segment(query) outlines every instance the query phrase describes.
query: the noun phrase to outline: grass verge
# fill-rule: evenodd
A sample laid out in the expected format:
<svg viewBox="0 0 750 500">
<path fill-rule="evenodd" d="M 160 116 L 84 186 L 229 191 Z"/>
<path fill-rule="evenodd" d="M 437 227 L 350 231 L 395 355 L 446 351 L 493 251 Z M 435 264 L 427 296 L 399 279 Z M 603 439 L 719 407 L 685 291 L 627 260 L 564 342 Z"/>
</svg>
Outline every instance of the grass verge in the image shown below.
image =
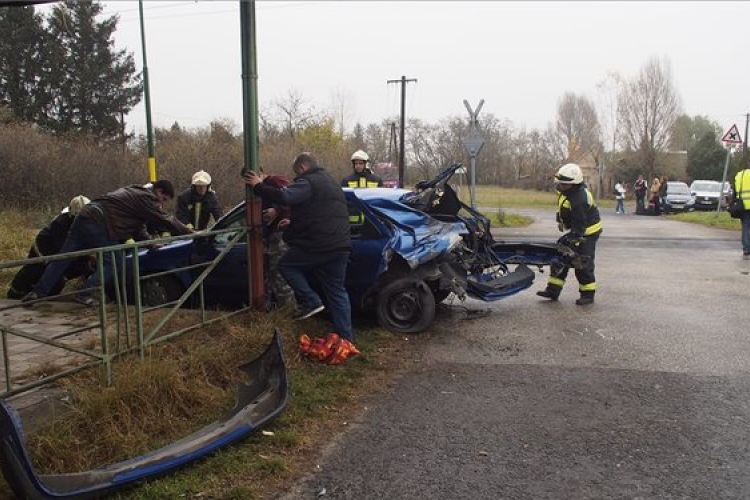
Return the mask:
<svg viewBox="0 0 750 500">
<path fill-rule="evenodd" d="M 45 423 L 27 431 L 27 443 L 39 474 L 88 470 L 142 454 L 170 443 L 210 423 L 232 407 L 234 399 L 235 368 L 258 355 L 269 342 L 274 328 L 279 328 L 282 334 L 290 384 L 290 402 L 285 412 L 265 429 L 273 434 L 259 433 L 175 473 L 119 494 L 112 498 L 145 500 L 170 498 L 237 499 L 266 498 L 310 470 L 310 461 L 330 439 L 360 413 L 362 400 L 384 390 L 393 376 L 408 366 L 413 342 L 406 348 L 402 337 L 374 328 L 358 328 L 357 345 L 363 353 L 338 367 L 307 362 L 298 355 L 297 338 L 302 332 L 325 336 L 327 321 L 313 319 L 303 322 L 293 322 L 283 313 L 261 314 L 250 313 L 215 324 L 175 340 L 151 347 L 145 362 L 134 356 L 122 360 L 115 365 L 115 381 L 112 387 L 102 387 L 99 370 L 83 373 L 58 382 L 67 397 L 44 417 L 34 419 Z M 0 498 L 11 498 L 9 488 L 4 483 L 0 485 Z"/>
<path fill-rule="evenodd" d="M 741 226 L 739 219 L 732 219 L 726 211 L 722 211 L 718 213 L 714 211 L 695 211 L 691 212 L 683 213 L 671 215 L 676 219 L 685 222 L 693 223 L 711 227 L 733 230 L 740 230 Z"/>
</svg>

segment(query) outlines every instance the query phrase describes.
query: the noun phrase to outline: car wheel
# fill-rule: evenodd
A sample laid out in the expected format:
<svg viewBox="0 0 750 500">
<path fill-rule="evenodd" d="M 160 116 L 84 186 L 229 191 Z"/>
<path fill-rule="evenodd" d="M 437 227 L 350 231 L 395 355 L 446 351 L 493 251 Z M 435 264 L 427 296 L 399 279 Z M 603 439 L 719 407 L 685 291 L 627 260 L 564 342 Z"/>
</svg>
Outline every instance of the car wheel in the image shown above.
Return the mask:
<svg viewBox="0 0 750 500">
<path fill-rule="evenodd" d="M 141 283 L 141 298 L 143 307 L 153 307 L 178 300 L 185 291 L 178 279 L 173 276 L 157 276 L 159 277 L 147 278 Z"/>
<path fill-rule="evenodd" d="M 394 332 L 407 333 L 416 333 L 425 329 L 434 321 L 436 304 L 434 295 L 424 281 L 407 278 L 401 278 L 385 286 L 378 294 L 376 309 L 378 322 L 382 327 Z"/>
</svg>

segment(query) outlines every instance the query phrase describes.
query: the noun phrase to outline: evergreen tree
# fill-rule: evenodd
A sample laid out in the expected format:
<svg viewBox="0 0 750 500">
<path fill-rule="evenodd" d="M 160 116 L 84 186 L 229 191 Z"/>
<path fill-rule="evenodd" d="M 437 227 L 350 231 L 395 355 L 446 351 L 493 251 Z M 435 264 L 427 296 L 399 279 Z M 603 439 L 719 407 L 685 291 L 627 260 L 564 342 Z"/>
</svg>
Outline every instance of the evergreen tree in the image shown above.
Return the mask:
<svg viewBox="0 0 750 500">
<path fill-rule="evenodd" d="M 35 13 L 34 6 L 9 6 L 0 8 L 0 104 L 8 109 L 12 118 L 30 122 L 36 121 L 45 103 L 45 95 L 37 92 L 42 70 L 41 54 L 43 50 L 45 37 L 42 17 Z"/>
<path fill-rule="evenodd" d="M 53 8 L 47 19 L 50 40 L 43 89 L 50 97 L 43 126 L 58 134 L 71 133 L 78 135 L 90 135 L 104 139 L 117 138 L 121 133 L 120 117 L 129 113 L 140 101 L 142 93 L 141 75 L 136 73 L 133 56 L 124 50 L 115 51 L 112 37 L 117 28 L 118 16 L 113 16 L 100 21 L 96 19 L 102 12 L 102 6 L 97 2 L 86 0 L 67 0 Z"/>
<path fill-rule="evenodd" d="M 691 179 L 720 180 L 722 179 L 724 165 L 726 158 L 726 151 L 719 140 L 718 140 L 714 131 L 707 131 L 688 151 L 688 156 L 687 173 Z"/>
</svg>

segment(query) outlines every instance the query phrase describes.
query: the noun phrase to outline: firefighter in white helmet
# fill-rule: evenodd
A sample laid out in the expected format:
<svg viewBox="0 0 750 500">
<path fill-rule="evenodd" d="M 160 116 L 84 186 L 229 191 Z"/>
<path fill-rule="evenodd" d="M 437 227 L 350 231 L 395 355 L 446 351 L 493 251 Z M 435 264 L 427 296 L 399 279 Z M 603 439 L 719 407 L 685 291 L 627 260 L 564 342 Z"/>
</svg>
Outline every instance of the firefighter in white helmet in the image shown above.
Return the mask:
<svg viewBox="0 0 750 500">
<path fill-rule="evenodd" d="M 370 160 L 368 154 L 364 151 L 358 150 L 351 156 L 351 162 L 353 170 L 352 174 L 345 177 L 341 182 L 341 187 L 360 188 L 364 188 L 383 187 L 383 182 L 381 178 L 375 174 L 370 168 Z"/>
<path fill-rule="evenodd" d="M 192 229 L 199 230 L 203 230 L 207 228 L 210 219 L 213 215 L 214 222 L 223 216 L 223 211 L 216 192 L 211 188 L 212 180 L 210 174 L 201 170 L 192 175 L 191 187 L 182 192 L 178 197 L 177 204 L 176 218 L 181 222 Z"/>
<path fill-rule="evenodd" d="M 89 199 L 81 194 L 71 199 L 68 205 L 46 226 L 39 231 L 28 253 L 27 259 L 43 256 L 49 256 L 58 254 L 68 234 L 73 221 L 84 206 L 90 203 Z M 7 293 L 7 297 L 11 299 L 20 299 L 30 292 L 42 276 L 47 264 L 41 263 L 27 264 L 20 268 L 14 278 Z M 50 294 L 55 295 L 59 294 L 67 280 L 90 274 L 93 270 L 89 264 L 89 259 L 84 256 L 75 260 L 68 270 L 54 286 Z"/>
<path fill-rule="evenodd" d="M 559 230 L 567 232 L 558 240 L 558 244 L 578 254 L 578 264 L 575 269 L 575 274 L 579 284 L 580 297 L 575 302 L 579 305 L 593 304 L 596 287 L 594 258 L 597 241 L 602 231 L 602 225 L 599 212 L 592 194 L 586 187 L 580 167 L 573 163 L 568 163 L 559 168 L 555 176 L 555 181 L 558 192 L 558 209 L 557 218 Z M 552 265 L 546 289 L 537 292 L 538 296 L 553 300 L 558 300 L 571 265 L 561 263 Z"/>
</svg>

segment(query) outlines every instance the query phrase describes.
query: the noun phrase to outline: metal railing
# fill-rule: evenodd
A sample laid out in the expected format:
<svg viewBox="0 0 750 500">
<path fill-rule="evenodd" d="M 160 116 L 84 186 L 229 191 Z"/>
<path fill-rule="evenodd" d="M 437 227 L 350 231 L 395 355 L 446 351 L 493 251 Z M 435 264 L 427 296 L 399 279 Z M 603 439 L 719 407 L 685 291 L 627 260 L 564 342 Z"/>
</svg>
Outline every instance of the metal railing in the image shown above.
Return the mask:
<svg viewBox="0 0 750 500">
<path fill-rule="evenodd" d="M 0 393 L 0 397 L 16 395 L 47 384 L 59 379 L 98 365 L 102 367 L 105 383 L 111 384 L 113 376 L 113 361 L 122 355 L 138 352 L 143 358 L 147 346 L 163 342 L 206 325 L 246 311 L 249 305 L 233 311 L 207 310 L 203 282 L 236 245 L 246 240 L 246 227 L 235 228 L 85 250 L 51 256 L 1 262 L 0 273 L 27 265 L 44 264 L 58 260 L 96 256 L 96 285 L 26 302 L 6 301 L 0 308 L 0 337 L 2 341 L 2 355 L 4 388 Z M 155 245 L 166 245 L 178 240 L 192 240 L 198 238 L 213 238 L 221 234 L 229 234 L 228 242 L 215 258 L 202 262 L 178 266 L 156 273 L 141 275 L 140 258 Z M 190 283 L 178 299 L 159 304 L 143 304 L 142 286 L 146 280 L 172 275 L 185 277 L 184 272 L 190 275 L 186 281 Z M 97 314 L 92 319 L 90 309 L 70 308 L 65 300 L 80 294 L 98 294 Z M 168 326 L 179 310 L 186 313 L 180 315 L 180 326 L 173 330 Z M 198 317 L 192 324 L 185 318 Z M 105 261 L 112 265 L 105 272 Z M 62 311 L 67 318 L 61 318 Z"/>
</svg>

